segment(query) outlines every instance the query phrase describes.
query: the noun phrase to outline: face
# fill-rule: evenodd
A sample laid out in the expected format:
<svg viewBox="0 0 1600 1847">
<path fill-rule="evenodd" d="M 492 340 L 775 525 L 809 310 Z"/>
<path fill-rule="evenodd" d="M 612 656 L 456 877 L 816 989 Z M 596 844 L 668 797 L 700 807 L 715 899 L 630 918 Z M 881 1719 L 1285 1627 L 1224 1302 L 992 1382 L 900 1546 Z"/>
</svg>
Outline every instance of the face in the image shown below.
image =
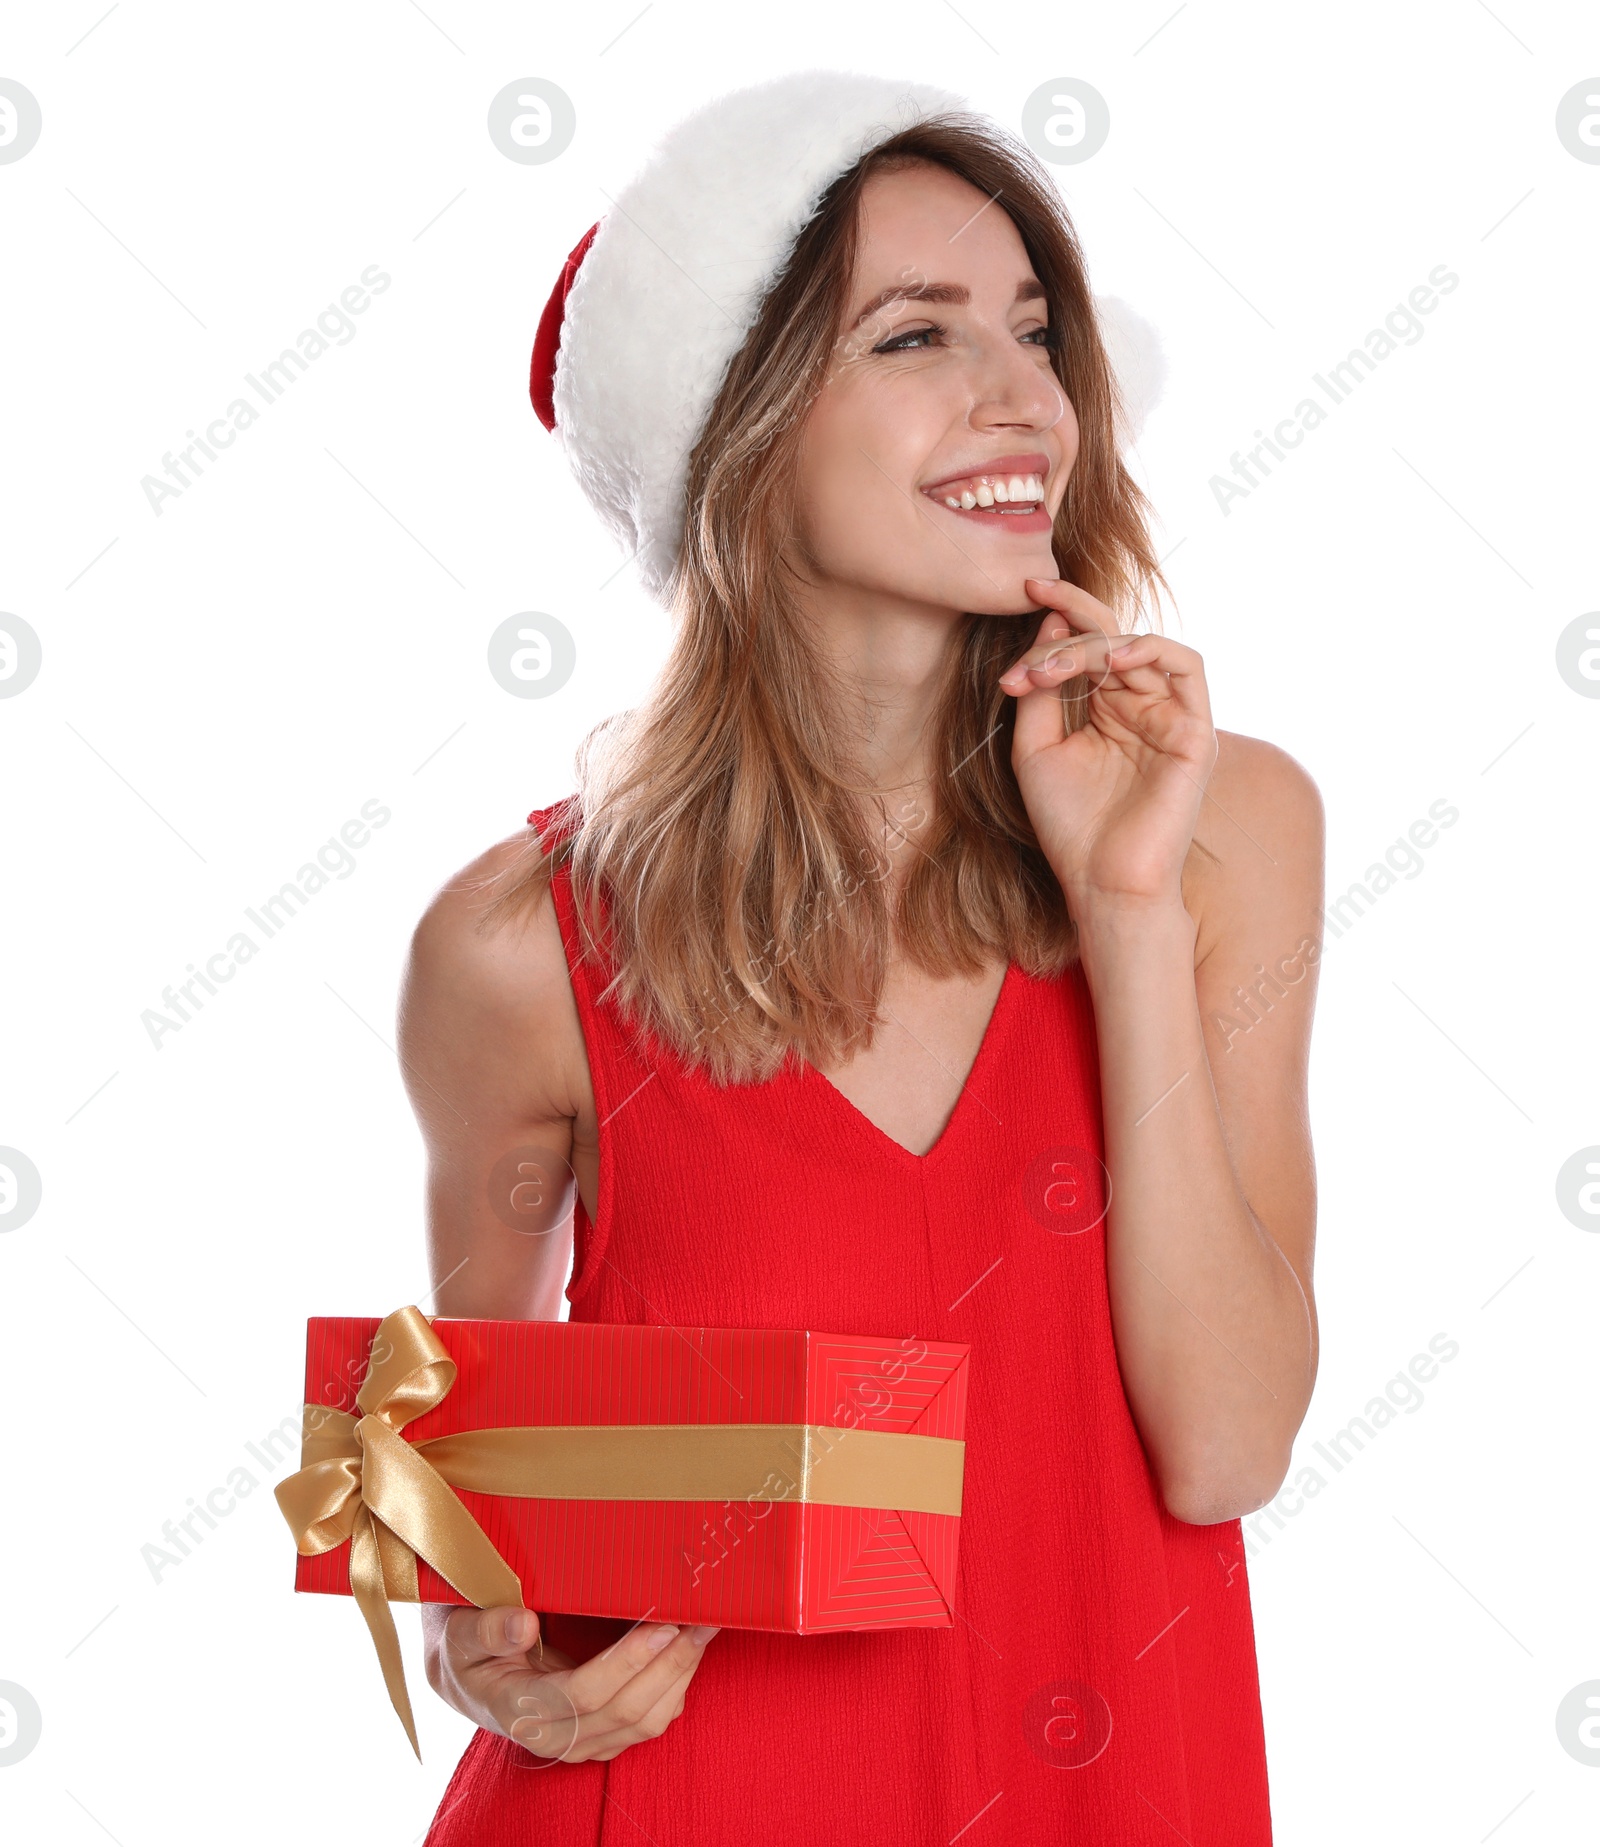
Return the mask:
<svg viewBox="0 0 1600 1847">
<path fill-rule="evenodd" d="M 1051 364 L 1048 305 L 1012 219 L 969 183 L 942 166 L 921 165 L 872 176 L 863 189 L 857 267 L 829 374 L 801 432 L 800 495 L 803 568 L 820 600 L 873 607 L 916 605 L 943 612 L 1022 614 L 1037 606 L 1022 587 L 1025 577 L 1058 575 L 1049 537 L 1078 448 L 1078 421 Z"/>
</svg>

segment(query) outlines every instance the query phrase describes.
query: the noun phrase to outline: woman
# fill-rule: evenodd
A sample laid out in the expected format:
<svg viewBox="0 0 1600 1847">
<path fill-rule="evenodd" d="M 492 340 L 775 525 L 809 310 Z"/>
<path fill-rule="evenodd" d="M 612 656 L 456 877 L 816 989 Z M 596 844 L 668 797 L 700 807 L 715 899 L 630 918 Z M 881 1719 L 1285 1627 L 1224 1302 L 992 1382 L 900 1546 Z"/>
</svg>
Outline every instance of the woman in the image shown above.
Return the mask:
<svg viewBox="0 0 1600 1847">
<path fill-rule="evenodd" d="M 557 1318 L 565 1288 L 575 1319 L 928 1336 L 972 1344 L 965 1487 L 953 1626 L 802 1636 L 434 1606 L 424 1610 L 430 1684 L 477 1725 L 427 1842 L 540 1842 L 1167 1842 L 1253 1847 L 1270 1839 L 1264 1747 L 1239 1519 L 1277 1492 L 1315 1379 L 1314 1180 L 1304 1100 L 1322 882 L 1320 799 L 1282 750 L 1213 727 L 1201 657 L 1163 635 L 1123 633 L 1161 577 L 1116 439 L 1123 412 L 1078 247 L 1051 181 L 1026 150 L 944 92 L 816 72 L 721 100 L 680 128 L 570 262 L 541 329 L 534 400 L 676 619 L 673 651 L 654 695 L 580 754 L 580 788 L 452 879 L 418 925 L 403 1006 L 403 1066 L 430 1151 L 431 1254 L 441 1315 Z M 548 1184 L 506 1211 L 507 1167 Z"/>
</svg>

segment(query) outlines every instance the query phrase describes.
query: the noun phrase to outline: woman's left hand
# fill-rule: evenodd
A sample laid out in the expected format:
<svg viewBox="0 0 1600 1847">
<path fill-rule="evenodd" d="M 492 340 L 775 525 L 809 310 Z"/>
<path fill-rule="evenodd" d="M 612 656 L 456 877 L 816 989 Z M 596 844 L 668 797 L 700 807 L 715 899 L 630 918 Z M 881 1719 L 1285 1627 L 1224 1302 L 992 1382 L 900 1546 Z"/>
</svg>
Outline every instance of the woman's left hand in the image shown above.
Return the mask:
<svg viewBox="0 0 1600 1847">
<path fill-rule="evenodd" d="M 1163 906 L 1182 902 L 1181 875 L 1218 748 L 1200 654 L 1162 635 L 1121 636 L 1109 608 L 1066 580 L 1027 579 L 1027 588 L 1047 610 L 1032 648 L 1000 678 L 1000 687 L 1018 698 L 1012 760 L 1021 793 L 1039 842 L 1080 922 L 1087 906 Z M 1059 688 L 1085 672 L 1089 677 L 1088 724 L 1068 734 Z"/>
</svg>

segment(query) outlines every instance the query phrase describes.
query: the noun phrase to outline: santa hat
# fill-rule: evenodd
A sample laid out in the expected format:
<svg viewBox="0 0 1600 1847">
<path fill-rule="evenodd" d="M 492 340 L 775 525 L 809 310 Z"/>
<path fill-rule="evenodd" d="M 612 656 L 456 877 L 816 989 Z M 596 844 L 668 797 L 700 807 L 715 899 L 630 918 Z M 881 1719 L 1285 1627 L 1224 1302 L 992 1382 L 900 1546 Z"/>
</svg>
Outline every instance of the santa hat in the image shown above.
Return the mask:
<svg viewBox="0 0 1600 1847">
<path fill-rule="evenodd" d="M 535 411 L 561 443 L 580 486 L 624 548 L 632 550 L 646 588 L 662 600 L 679 554 L 685 519 L 687 462 L 725 375 L 802 230 L 832 183 L 882 141 L 937 114 L 971 108 L 962 96 L 936 87 L 832 70 L 813 69 L 719 96 L 670 128 L 631 182 L 571 252 L 544 309 L 531 356 L 530 395 Z M 1165 365 L 1154 330 L 1116 298 L 1096 297 L 1101 329 L 1124 403 L 1123 442 L 1135 440 L 1164 383 Z"/>
</svg>

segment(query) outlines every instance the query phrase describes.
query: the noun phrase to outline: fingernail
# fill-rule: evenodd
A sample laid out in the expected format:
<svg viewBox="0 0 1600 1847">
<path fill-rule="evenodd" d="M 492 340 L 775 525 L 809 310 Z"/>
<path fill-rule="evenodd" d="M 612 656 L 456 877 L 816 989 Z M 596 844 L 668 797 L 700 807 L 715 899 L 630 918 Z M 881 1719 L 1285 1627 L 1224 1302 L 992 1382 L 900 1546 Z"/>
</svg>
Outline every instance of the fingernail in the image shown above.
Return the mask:
<svg viewBox="0 0 1600 1847">
<path fill-rule="evenodd" d="M 652 1652 L 658 1652 L 670 1643 L 679 1632 L 673 1625 L 659 1630 L 648 1639 L 647 1648 Z"/>
<path fill-rule="evenodd" d="M 689 1630 L 689 1638 L 696 1646 L 703 1645 L 717 1632 L 720 1625 L 698 1625 Z"/>
<path fill-rule="evenodd" d="M 514 1646 L 532 1640 L 531 1619 L 527 1612 L 517 1612 L 507 1616 L 503 1626 L 506 1641 Z"/>
<path fill-rule="evenodd" d="M 1057 578 L 1043 577 L 1036 577 L 1028 580 L 1045 587 L 1053 587 L 1058 584 L 1061 580 Z"/>
</svg>

